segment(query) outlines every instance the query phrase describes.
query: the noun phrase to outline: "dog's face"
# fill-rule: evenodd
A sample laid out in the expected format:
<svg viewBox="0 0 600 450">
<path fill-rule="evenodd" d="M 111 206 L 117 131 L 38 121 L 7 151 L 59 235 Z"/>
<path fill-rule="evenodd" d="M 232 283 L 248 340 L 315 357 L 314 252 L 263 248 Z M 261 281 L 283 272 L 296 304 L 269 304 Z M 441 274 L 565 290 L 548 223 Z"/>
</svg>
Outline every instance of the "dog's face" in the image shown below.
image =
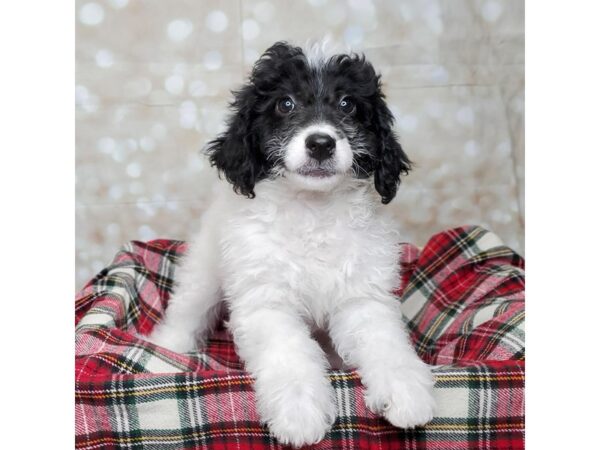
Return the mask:
<svg viewBox="0 0 600 450">
<path fill-rule="evenodd" d="M 329 58 L 310 58 L 300 48 L 277 42 L 266 51 L 254 66 L 249 83 L 236 93 L 227 131 L 209 143 L 207 148 L 211 161 L 235 187 L 235 191 L 253 198 L 255 184 L 263 179 L 282 176 L 291 179 L 299 189 L 328 191 L 348 177 L 367 178 L 373 175 L 376 188 L 385 204 L 394 198 L 401 175 L 410 171 L 410 162 L 392 131 L 393 117 L 384 100 L 379 76 L 364 58 L 354 54 L 335 55 Z"/>
</svg>

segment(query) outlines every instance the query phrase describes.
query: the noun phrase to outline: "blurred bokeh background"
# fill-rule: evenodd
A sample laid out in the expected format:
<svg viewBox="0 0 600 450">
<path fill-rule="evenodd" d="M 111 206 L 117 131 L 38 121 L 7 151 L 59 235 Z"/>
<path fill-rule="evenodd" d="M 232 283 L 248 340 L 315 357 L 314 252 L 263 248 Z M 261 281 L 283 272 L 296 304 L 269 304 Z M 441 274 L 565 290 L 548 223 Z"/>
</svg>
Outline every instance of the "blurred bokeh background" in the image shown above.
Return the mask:
<svg viewBox="0 0 600 450">
<path fill-rule="evenodd" d="M 76 284 L 78 288 L 106 264 L 126 240 L 161 238 L 187 239 L 196 228 L 209 197 L 214 174 L 198 150 L 222 129 L 231 90 L 243 82 L 256 58 L 277 39 L 301 44 L 322 37 L 365 53 L 383 75 L 385 89 L 403 147 L 418 166 L 404 181 L 397 197 L 390 206 L 403 225 L 406 241 L 422 246 L 432 234 L 449 227 L 477 223 L 497 233 L 509 245 L 523 254 L 524 240 L 524 2 L 517 0 L 270 0 L 76 0 Z"/>
</svg>

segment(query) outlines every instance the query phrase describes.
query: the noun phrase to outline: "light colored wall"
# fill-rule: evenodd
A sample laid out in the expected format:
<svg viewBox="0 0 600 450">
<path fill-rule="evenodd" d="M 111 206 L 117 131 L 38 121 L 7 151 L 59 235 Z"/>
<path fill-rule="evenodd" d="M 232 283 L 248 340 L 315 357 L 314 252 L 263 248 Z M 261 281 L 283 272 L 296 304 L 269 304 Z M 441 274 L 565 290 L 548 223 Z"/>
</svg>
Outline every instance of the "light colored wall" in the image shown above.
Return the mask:
<svg viewBox="0 0 600 450">
<path fill-rule="evenodd" d="M 387 1 L 351 0 L 271 1 L 249 0 L 222 1 L 208 0 L 76 0 L 76 211 L 77 287 L 108 263 L 121 244 L 132 239 L 146 240 L 158 237 L 186 239 L 197 225 L 207 201 L 214 176 L 198 150 L 221 129 L 231 89 L 242 83 L 253 61 L 275 40 L 288 40 L 299 43 L 328 35 L 333 40 L 365 52 L 381 73 L 403 146 L 418 167 L 405 179 L 397 197 L 390 206 L 404 225 L 405 240 L 421 246 L 436 231 L 464 224 L 479 224 L 492 230 L 518 251 L 523 252 L 524 96 L 524 6 L 519 0 L 441 0 Z"/>
</svg>

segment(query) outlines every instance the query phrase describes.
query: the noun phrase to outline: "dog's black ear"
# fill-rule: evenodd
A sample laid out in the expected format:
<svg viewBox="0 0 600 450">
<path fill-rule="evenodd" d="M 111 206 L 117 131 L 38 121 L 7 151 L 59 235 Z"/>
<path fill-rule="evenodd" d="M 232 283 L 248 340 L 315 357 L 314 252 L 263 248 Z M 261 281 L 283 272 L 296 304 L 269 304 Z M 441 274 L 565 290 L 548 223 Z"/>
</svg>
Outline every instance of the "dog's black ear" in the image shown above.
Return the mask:
<svg viewBox="0 0 600 450">
<path fill-rule="evenodd" d="M 387 204 L 395 197 L 400 181 L 400 175 L 406 175 L 411 169 L 412 164 L 403 150 L 392 128 L 394 120 L 393 116 L 386 104 L 380 86 L 378 86 L 378 93 L 375 98 L 374 105 L 374 123 L 377 141 L 377 146 L 375 158 L 374 177 L 375 188 L 381 196 L 383 204 Z"/>
<path fill-rule="evenodd" d="M 209 157 L 211 164 L 219 170 L 233 186 L 236 193 L 244 195 L 250 198 L 254 198 L 254 187 L 257 181 L 266 175 L 266 164 L 258 148 L 258 140 L 253 130 L 254 108 L 256 101 L 256 96 L 252 83 L 233 93 L 235 97 L 230 106 L 233 112 L 228 121 L 226 131 L 207 144 L 205 150 Z"/>
</svg>

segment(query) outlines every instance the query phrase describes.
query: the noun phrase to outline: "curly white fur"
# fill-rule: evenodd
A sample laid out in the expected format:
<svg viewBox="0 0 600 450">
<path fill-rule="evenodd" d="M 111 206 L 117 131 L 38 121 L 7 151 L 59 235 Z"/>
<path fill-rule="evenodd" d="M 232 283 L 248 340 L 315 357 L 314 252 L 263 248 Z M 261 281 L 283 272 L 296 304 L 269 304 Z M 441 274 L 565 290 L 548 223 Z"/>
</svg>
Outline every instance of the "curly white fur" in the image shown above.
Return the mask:
<svg viewBox="0 0 600 450">
<path fill-rule="evenodd" d="M 178 285 L 171 299 L 163 322 L 157 325 L 150 338 L 153 342 L 179 352 L 193 351 L 213 326 L 223 299 L 230 310 L 229 326 L 240 356 L 255 379 L 259 414 L 279 441 L 297 446 L 318 442 L 334 422 L 336 415 L 334 392 L 327 376 L 327 355 L 313 338 L 316 330 L 327 330 L 339 355 L 348 366 L 356 367 L 366 388 L 365 400 L 368 407 L 399 427 L 413 427 L 428 422 L 433 415 L 432 378 L 429 368 L 418 358 L 405 331 L 398 300 L 391 293 L 398 285 L 398 235 L 391 221 L 386 219 L 369 180 L 360 180 L 347 176 L 326 192 L 299 188 L 297 182 L 284 177 L 263 181 L 256 186 L 256 199 L 250 200 L 235 194 L 225 185 L 205 214 L 201 230 L 190 243 L 189 250 L 176 274 Z"/>
</svg>

